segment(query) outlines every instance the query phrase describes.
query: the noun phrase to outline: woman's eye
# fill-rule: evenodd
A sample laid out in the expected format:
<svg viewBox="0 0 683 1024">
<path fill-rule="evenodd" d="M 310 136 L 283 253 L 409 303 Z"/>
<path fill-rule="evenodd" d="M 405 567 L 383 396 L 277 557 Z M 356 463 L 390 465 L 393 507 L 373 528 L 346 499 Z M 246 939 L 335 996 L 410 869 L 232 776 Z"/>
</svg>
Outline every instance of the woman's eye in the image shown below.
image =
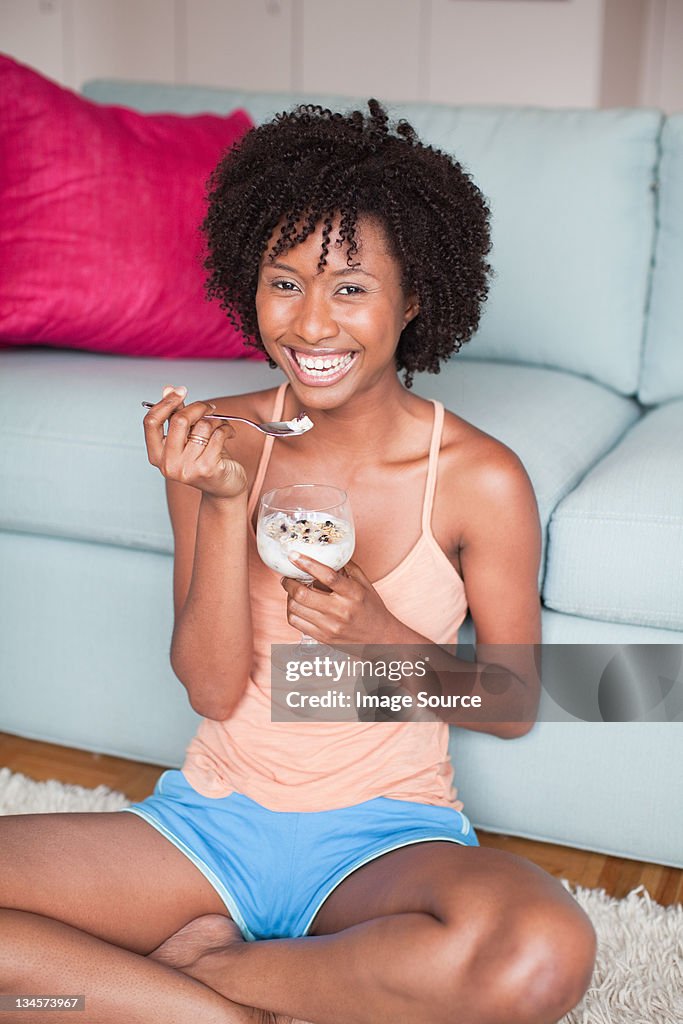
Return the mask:
<svg viewBox="0 0 683 1024">
<path fill-rule="evenodd" d="M 284 292 L 290 292 L 297 289 L 298 286 L 293 282 L 285 280 L 272 281 L 271 286 L 277 290 L 280 290 Z M 364 289 L 358 286 L 350 285 L 345 285 L 340 288 L 338 294 L 349 294 L 351 295 L 364 294 Z"/>
</svg>

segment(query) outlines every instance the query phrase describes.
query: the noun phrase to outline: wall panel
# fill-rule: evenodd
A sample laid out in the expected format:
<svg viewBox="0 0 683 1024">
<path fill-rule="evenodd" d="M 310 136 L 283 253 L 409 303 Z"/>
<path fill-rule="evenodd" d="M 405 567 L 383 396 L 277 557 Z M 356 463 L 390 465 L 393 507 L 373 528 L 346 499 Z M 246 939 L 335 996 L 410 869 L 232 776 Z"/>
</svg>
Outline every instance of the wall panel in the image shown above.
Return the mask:
<svg viewBox="0 0 683 1024">
<path fill-rule="evenodd" d="M 184 38 L 185 55 L 184 66 L 179 69 L 179 80 L 198 84 L 264 90 L 289 90 L 292 86 L 292 0 L 183 0 L 184 24 L 180 30 Z"/>
<path fill-rule="evenodd" d="M 616 107 L 637 106 L 639 102 L 645 56 L 648 19 L 648 0 L 605 0 L 600 98 L 600 107 Z"/>
<path fill-rule="evenodd" d="M 432 0 L 429 82 L 429 98 L 441 102 L 586 107 L 597 106 L 600 86 L 603 0 L 572 0 L 568 2 L 542 2 L 531 0 Z"/>
<path fill-rule="evenodd" d="M 85 79 L 98 77 L 109 77 L 172 82 L 175 78 L 175 6 L 172 0 L 67 0 L 72 4 L 71 53 L 67 69 L 70 85 L 79 89 Z"/>
<path fill-rule="evenodd" d="M 64 49 L 64 16 L 62 0 L 0 0 L 0 50 L 61 83 L 65 82 Z"/>
<path fill-rule="evenodd" d="M 667 112 L 683 111 L 683 0 L 343 0 L 150 0 L 0 0 L 0 49 L 62 83 L 78 89 L 86 78 L 106 76 L 270 90 L 299 90 L 371 96 L 392 100 L 421 99 L 458 103 L 494 103 L 584 107 L 611 105 L 659 106 Z"/>
<path fill-rule="evenodd" d="M 419 95 L 420 77 L 419 69 L 421 0 L 346 0 L 302 0 L 302 35 L 300 52 L 301 70 L 300 84 L 305 91 L 344 94 L 390 100 L 417 99 Z"/>
<path fill-rule="evenodd" d="M 660 83 L 659 105 L 668 113 L 683 112 L 683 0 L 666 0 L 662 54 L 662 67 Z"/>
</svg>

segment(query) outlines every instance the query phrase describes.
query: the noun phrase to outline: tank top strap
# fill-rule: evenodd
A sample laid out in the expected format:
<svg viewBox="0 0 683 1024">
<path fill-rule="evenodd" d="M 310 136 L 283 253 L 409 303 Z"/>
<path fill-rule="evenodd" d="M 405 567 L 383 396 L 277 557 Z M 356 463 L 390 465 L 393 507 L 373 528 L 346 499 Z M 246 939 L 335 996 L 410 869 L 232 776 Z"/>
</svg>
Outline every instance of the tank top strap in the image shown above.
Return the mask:
<svg viewBox="0 0 683 1024">
<path fill-rule="evenodd" d="M 259 461 L 255 478 L 251 490 L 247 510 L 249 519 L 253 514 L 256 502 L 259 496 L 269 461 L 275 436 L 268 434 L 265 438 Z M 271 421 L 278 421 L 282 416 L 286 389 L 289 381 L 285 381 L 278 387 L 271 417 Z"/>
<path fill-rule="evenodd" d="M 429 456 L 427 478 L 425 486 L 422 516 L 422 533 L 431 533 L 431 519 L 437 476 L 439 454 L 441 443 L 444 419 L 444 405 L 437 400 L 432 399 L 434 407 L 434 417 Z"/>
</svg>

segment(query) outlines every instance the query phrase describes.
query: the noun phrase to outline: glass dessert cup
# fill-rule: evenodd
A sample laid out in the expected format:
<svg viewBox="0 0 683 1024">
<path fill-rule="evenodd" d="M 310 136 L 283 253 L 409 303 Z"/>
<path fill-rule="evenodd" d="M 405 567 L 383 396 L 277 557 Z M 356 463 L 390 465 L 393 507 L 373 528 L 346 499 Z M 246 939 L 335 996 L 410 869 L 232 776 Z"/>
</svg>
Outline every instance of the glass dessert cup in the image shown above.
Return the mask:
<svg viewBox="0 0 683 1024">
<path fill-rule="evenodd" d="M 343 568 L 351 558 L 355 547 L 355 533 L 352 513 L 347 493 L 333 486 L 314 484 L 297 484 L 265 492 L 260 499 L 257 526 L 257 545 L 259 554 L 264 563 L 280 575 L 301 581 L 310 586 L 315 579 L 289 560 L 290 552 L 306 555 L 336 570 Z M 297 655 L 310 656 L 312 646 L 320 653 L 321 644 L 313 638 L 303 633 L 296 651 Z"/>
</svg>

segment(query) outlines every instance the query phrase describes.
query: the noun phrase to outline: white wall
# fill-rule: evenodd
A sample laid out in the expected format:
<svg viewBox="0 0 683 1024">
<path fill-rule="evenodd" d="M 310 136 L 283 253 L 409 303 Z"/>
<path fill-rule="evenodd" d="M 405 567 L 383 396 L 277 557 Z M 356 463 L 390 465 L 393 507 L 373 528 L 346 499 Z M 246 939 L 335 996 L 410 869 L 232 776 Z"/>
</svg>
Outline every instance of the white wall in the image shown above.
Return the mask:
<svg viewBox="0 0 683 1024">
<path fill-rule="evenodd" d="M 277 90 L 299 89 L 376 96 L 387 99 L 428 99 L 442 102 L 532 104 L 548 106 L 653 105 L 669 111 L 683 110 L 683 0 L 0 0 L 0 48 L 74 89 L 91 77 L 114 77 Z"/>
<path fill-rule="evenodd" d="M 652 0 L 648 15 L 645 40 L 646 54 L 642 70 L 641 95 L 643 104 L 660 107 L 668 112 L 683 111 L 683 0 Z"/>
<path fill-rule="evenodd" d="M 599 95 L 603 0 L 447 0 L 432 0 L 430 98 L 445 102 L 455 95 L 465 103 L 510 103 L 589 107 L 597 106 Z"/>
</svg>

